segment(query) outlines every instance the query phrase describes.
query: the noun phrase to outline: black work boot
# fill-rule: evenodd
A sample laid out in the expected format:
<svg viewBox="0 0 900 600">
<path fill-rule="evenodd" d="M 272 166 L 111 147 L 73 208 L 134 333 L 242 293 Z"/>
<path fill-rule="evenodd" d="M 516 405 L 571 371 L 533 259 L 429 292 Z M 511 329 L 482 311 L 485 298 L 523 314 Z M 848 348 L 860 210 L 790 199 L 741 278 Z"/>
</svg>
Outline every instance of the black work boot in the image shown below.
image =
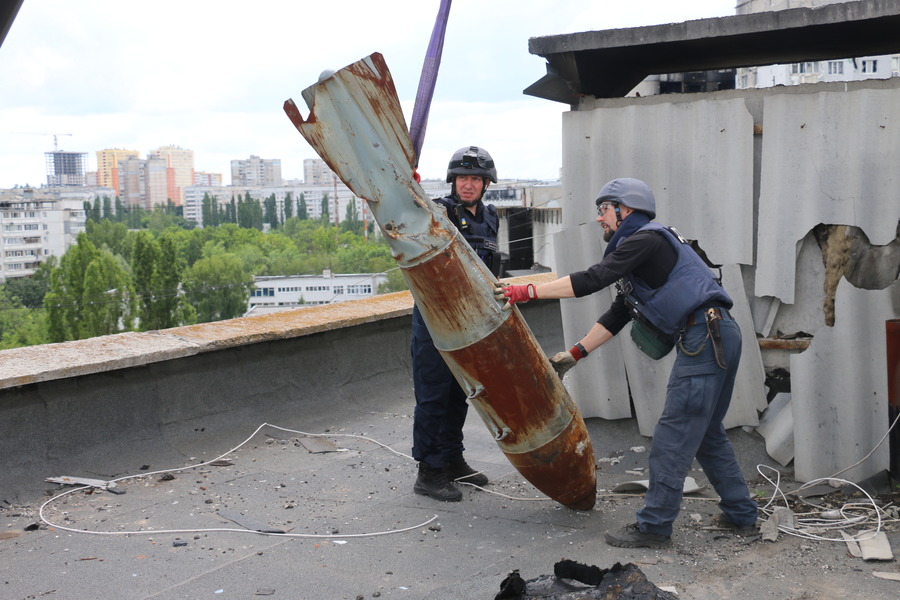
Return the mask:
<svg viewBox="0 0 900 600">
<path fill-rule="evenodd" d="M 453 483 L 446 473 L 441 469 L 435 469 L 430 467 L 421 461 L 418 466 L 418 475 L 414 487 L 414 491 L 416 494 L 428 496 L 437 500 L 449 502 L 462 501 L 462 493 Z"/>
<path fill-rule="evenodd" d="M 728 530 L 740 536 L 745 537 L 755 535 L 760 533 L 759 527 L 755 524 L 746 526 L 735 525 L 726 515 L 721 514 L 712 518 L 712 524 L 717 527 Z"/>
<path fill-rule="evenodd" d="M 665 536 L 642 532 L 636 522 L 628 525 L 621 529 L 616 531 L 607 531 L 605 534 L 607 544 L 618 547 L 633 548 L 660 548 L 668 546 L 671 540 L 670 536 Z"/>
<path fill-rule="evenodd" d="M 462 458 L 451 463 L 447 463 L 444 467 L 444 471 L 451 480 L 471 484 L 478 486 L 485 486 L 489 481 L 486 475 L 474 469 Z"/>
</svg>

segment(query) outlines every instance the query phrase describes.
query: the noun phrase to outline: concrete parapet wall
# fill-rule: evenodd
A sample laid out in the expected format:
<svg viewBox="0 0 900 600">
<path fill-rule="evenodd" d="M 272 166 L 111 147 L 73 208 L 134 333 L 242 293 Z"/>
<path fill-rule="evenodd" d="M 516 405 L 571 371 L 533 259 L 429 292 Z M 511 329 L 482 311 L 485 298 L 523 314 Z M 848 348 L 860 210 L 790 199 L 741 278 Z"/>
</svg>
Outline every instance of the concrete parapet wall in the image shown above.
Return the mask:
<svg viewBox="0 0 900 600">
<path fill-rule="evenodd" d="M 69 476 L 109 479 L 164 465 L 147 463 L 150 457 L 168 466 L 206 461 L 265 422 L 307 431 L 341 427 L 341 409 L 362 404 L 376 412 L 380 400 L 408 396 L 410 416 L 414 405 L 409 347 L 413 301 L 408 291 L 361 300 L 152 332 L 123 334 L 0 352 L 0 502 L 13 503 L 38 496 L 47 486 L 46 477 Z M 536 338 L 549 352 L 562 348 L 559 302 L 538 302 L 523 306 L 523 312 Z M 552 273 L 517 279 L 534 282 L 552 279 Z"/>
</svg>

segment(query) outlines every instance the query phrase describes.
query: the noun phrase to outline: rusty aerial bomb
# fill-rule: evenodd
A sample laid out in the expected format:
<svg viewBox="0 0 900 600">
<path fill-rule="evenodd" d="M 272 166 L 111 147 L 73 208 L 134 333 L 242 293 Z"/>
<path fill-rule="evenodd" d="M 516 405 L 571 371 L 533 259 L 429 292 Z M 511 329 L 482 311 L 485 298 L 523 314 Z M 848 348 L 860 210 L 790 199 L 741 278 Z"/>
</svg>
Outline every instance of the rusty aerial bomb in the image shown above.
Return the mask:
<svg viewBox="0 0 900 600">
<path fill-rule="evenodd" d="M 570 509 L 591 510 L 596 500 L 596 475 L 591 440 L 579 411 L 547 359 L 517 307 L 505 311 L 493 295 L 495 278 L 446 216 L 444 210 L 431 200 L 413 177 L 415 155 L 392 78 L 382 55 L 377 52 L 336 72 L 324 71 L 319 81 L 301 92 L 310 112 L 305 120 L 293 100 L 287 100 L 283 108 L 296 128 L 354 194 L 364 199 L 388 243 L 427 325 L 436 346 L 506 457 L 522 476 L 544 494 Z"/>
</svg>

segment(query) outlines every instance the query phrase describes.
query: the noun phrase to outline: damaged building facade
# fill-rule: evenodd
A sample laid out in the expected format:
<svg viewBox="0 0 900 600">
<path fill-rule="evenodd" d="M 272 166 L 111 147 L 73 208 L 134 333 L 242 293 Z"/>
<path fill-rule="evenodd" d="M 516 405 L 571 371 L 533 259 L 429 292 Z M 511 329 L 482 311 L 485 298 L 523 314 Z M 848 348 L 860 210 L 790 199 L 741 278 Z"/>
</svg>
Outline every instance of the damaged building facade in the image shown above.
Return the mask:
<svg viewBox="0 0 900 600">
<path fill-rule="evenodd" d="M 744 332 L 743 360 L 726 426 L 761 426 L 770 454 L 786 465 L 793 459 L 796 479 L 807 481 L 843 472 L 850 480 L 861 480 L 890 468 L 889 444 L 879 444 L 890 426 L 886 348 L 886 324 L 900 316 L 900 188 L 896 180 L 900 141 L 900 82 L 899 78 L 661 96 L 624 97 L 652 74 L 735 68 L 900 52 L 900 5 L 886 0 L 872 0 L 657 26 L 531 38 L 529 52 L 547 59 L 547 74 L 524 93 L 571 105 L 563 117 L 563 230 L 553 242 L 560 275 L 585 268 L 597 260 L 602 232 L 589 218 L 597 191 L 610 179 L 626 176 L 644 179 L 656 192 L 659 221 L 676 227 L 686 238 L 695 239 L 722 271 L 725 287 L 736 301 L 734 313 Z M 643 434 L 650 435 L 663 406 L 667 376 L 675 355 L 654 362 L 635 349 L 626 331 L 587 359 L 592 365 L 570 372 L 568 386 L 585 417 L 628 418 L 634 410 Z M 561 303 L 566 342 L 575 341 L 612 300 L 612 292 Z"/>
</svg>

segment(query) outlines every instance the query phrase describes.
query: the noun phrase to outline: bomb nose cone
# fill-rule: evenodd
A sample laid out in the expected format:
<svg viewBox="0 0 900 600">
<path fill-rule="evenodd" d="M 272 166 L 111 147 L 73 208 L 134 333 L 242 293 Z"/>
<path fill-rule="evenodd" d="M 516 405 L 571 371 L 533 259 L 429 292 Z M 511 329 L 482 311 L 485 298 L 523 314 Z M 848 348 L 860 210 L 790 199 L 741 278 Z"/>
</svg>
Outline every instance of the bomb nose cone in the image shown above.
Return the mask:
<svg viewBox="0 0 900 600">
<path fill-rule="evenodd" d="M 584 511 L 588 511 L 592 510 L 596 502 L 596 489 L 592 489 L 580 498 L 572 502 L 565 504 L 565 506 L 574 510 Z"/>
</svg>

